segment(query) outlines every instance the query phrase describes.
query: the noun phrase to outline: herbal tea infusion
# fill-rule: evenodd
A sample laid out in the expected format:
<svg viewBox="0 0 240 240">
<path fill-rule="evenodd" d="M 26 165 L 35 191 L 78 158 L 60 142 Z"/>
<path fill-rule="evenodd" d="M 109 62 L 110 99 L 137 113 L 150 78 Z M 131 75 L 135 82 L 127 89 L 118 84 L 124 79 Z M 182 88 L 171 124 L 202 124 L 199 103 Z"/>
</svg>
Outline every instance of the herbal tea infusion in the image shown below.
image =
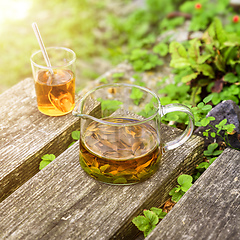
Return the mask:
<svg viewBox="0 0 240 240">
<path fill-rule="evenodd" d="M 80 165 L 87 174 L 99 181 L 111 184 L 126 185 L 142 182 L 152 176 L 158 169 L 161 165 L 162 155 L 163 152 L 177 147 L 189 139 L 193 131 L 193 116 L 189 109 L 183 105 L 179 104 L 171 104 L 162 106 L 158 97 L 155 93 L 146 88 L 140 86 L 123 83 L 114 83 L 99 86 L 85 94 L 73 110 L 73 115 L 80 117 Z M 189 122 L 184 132 L 172 140 L 163 142 L 161 138 L 161 117 L 168 113 L 177 111 L 184 112 L 189 116 Z M 142 97 L 135 101 L 132 93 L 138 91 Z M 170 135 L 168 139 L 172 139 Z"/>
<path fill-rule="evenodd" d="M 54 76 L 48 71 L 43 71 L 38 72 L 35 82 L 35 86 L 39 111 L 47 115 L 54 116 L 59 116 L 64 115 L 72 111 L 74 107 L 75 99 L 75 80 L 73 72 L 69 70 L 54 70 Z"/>
<path fill-rule="evenodd" d="M 70 113 L 73 109 L 75 105 L 75 66 L 76 54 L 70 49 L 62 47 L 49 47 L 45 49 L 48 56 L 50 62 L 47 63 L 45 58 L 42 56 L 45 56 L 41 50 L 33 53 L 30 59 L 31 63 L 35 87 L 38 108 L 40 112 L 46 115 L 53 116 L 61 116 Z"/>
<path fill-rule="evenodd" d="M 100 124 L 97 122 L 92 122 L 86 129 L 80 142 L 80 163 L 82 167 L 86 172 L 97 180 L 114 184 L 129 184 L 143 181 L 151 176 L 158 168 L 159 162 L 161 158 L 161 150 L 159 145 L 156 131 L 147 123 L 129 126 L 117 126 Z M 124 124 L 130 122 L 135 123 L 139 120 L 126 118 L 106 118 L 105 121 Z"/>
</svg>

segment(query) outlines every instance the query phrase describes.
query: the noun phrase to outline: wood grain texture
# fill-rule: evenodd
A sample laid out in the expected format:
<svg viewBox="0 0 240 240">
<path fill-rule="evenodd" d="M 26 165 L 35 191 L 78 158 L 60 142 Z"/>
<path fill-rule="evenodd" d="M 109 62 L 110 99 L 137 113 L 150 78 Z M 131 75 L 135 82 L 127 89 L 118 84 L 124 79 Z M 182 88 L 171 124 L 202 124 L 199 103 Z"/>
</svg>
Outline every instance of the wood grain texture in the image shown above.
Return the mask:
<svg viewBox="0 0 240 240">
<path fill-rule="evenodd" d="M 141 213 L 144 208 L 161 205 L 167 198 L 170 190 L 176 183 L 176 178 L 182 173 L 190 173 L 201 160 L 203 142 L 201 138 L 192 136 L 188 142 L 173 151 L 166 152 L 164 156 L 158 172 L 148 180 L 139 184 L 127 186 L 113 186 L 98 182 L 86 175 L 79 165 L 79 147 L 77 142 L 73 145 L 46 167 L 18 189 L 0 204 L 0 239 L 79 239 L 131 239 L 139 231 L 130 221 L 136 216 Z M 168 136 L 176 132 L 176 130 L 165 126 L 165 132 Z"/>
<path fill-rule="evenodd" d="M 25 79 L 25 80 L 16 85 L 0 95 L 0 180 L 0 202 L 17 189 L 20 186 L 38 172 L 38 167 L 42 156 L 47 153 L 51 153 L 57 156 L 65 150 L 72 141 L 71 132 L 79 129 L 79 119 L 70 114 L 60 117 L 51 117 L 44 115 L 38 111 L 37 106 L 34 84 L 32 79 Z"/>
<path fill-rule="evenodd" d="M 203 174 L 167 215 L 157 226 L 153 231 L 146 239 L 151 240 L 169 239 L 174 240 L 188 239 L 209 240 L 240 240 L 240 152 L 232 149 L 226 149 Z"/>
</svg>

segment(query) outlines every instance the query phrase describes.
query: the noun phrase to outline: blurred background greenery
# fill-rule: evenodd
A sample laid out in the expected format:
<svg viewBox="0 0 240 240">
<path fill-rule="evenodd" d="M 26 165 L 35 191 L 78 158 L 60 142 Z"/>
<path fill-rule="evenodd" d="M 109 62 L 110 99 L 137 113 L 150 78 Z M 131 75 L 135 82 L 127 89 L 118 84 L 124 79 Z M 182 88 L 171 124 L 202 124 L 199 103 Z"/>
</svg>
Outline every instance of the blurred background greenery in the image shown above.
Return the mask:
<svg viewBox="0 0 240 240">
<path fill-rule="evenodd" d="M 135 57 L 137 49 L 137 55 L 141 53 L 142 48 L 149 49 L 157 42 L 157 37 L 165 31 L 170 29 L 174 29 L 185 22 L 186 18 L 186 14 L 191 16 L 190 31 L 205 30 L 215 16 L 226 17 L 231 24 L 225 25 L 225 29 L 231 32 L 240 32 L 240 20 L 233 22 L 234 13 L 229 6 L 229 0 L 191 0 L 187 1 L 183 0 L 170 0 L 166 1 L 158 0 L 70 0 L 53 0 L 49 1 L 35 0 L 0 0 L 0 93 L 27 77 L 32 77 L 30 61 L 30 57 L 32 53 L 39 49 L 38 43 L 31 26 L 32 22 L 37 22 L 46 47 L 53 46 L 62 46 L 70 48 L 75 51 L 77 55 L 76 67 L 76 79 L 77 91 L 85 86 L 87 82 L 93 80 L 119 63 L 126 59 L 131 61 Z M 172 16 L 175 11 L 180 11 L 181 15 L 175 14 L 174 18 L 167 15 Z M 202 9 L 197 9 L 196 4 L 203 5 Z M 151 56 L 147 54 L 145 61 L 148 61 Z M 142 60 L 141 65 L 145 64 Z M 144 69 L 141 67 L 139 71 Z"/>
<path fill-rule="evenodd" d="M 94 79 L 125 59 L 129 49 L 142 46 L 155 41 L 163 27 L 159 25 L 163 16 L 170 12 L 175 10 L 182 0 L 170 0 L 166 1 L 152 0 L 117 0 L 113 1 L 109 0 L 53 0 L 49 1 L 35 0 L 0 0 L 0 93 L 27 77 L 32 77 L 30 62 L 29 58 L 34 51 L 39 50 L 39 47 L 31 26 L 32 22 L 37 22 L 40 31 L 46 46 L 62 46 L 70 48 L 76 52 L 77 56 L 77 62 L 76 83 L 78 90 L 85 86 L 87 82 Z M 183 20 L 177 20 L 178 23 L 182 24 Z M 168 24 L 164 27 L 167 28 Z"/>
<path fill-rule="evenodd" d="M 32 77 L 31 67 L 29 59 L 32 53 L 39 49 L 38 43 L 31 26 L 32 22 L 37 22 L 43 39 L 46 46 L 62 46 L 70 48 L 76 52 L 77 56 L 77 84 L 78 88 L 83 87 L 87 81 L 94 79 L 101 74 L 111 68 L 114 63 L 110 58 L 111 51 L 109 42 L 111 31 L 107 23 L 110 15 L 119 17 L 129 13 L 134 7 L 131 1 L 117 0 L 113 1 L 105 0 L 70 0 L 66 1 L 62 0 L 53 0 L 49 1 L 35 0 L 0 0 L 0 75 L 0 92 L 2 92 L 23 79 L 28 77 Z"/>
</svg>

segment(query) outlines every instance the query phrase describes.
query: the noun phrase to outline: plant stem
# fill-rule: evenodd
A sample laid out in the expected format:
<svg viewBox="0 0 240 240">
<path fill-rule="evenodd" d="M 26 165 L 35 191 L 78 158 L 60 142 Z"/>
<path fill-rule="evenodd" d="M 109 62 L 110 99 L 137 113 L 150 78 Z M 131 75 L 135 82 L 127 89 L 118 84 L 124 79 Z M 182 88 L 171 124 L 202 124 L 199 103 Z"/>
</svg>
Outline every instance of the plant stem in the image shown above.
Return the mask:
<svg viewBox="0 0 240 240">
<path fill-rule="evenodd" d="M 219 133 L 216 134 L 220 137 L 221 137 L 226 144 L 228 146 L 233 149 L 238 150 L 240 151 L 240 149 L 238 148 L 232 147 L 230 143 L 229 144 L 228 135 L 227 133 L 226 138 Z M 216 129 L 213 125 L 209 124 L 208 125 L 214 129 L 214 131 L 218 132 L 217 131 L 217 127 Z"/>
</svg>

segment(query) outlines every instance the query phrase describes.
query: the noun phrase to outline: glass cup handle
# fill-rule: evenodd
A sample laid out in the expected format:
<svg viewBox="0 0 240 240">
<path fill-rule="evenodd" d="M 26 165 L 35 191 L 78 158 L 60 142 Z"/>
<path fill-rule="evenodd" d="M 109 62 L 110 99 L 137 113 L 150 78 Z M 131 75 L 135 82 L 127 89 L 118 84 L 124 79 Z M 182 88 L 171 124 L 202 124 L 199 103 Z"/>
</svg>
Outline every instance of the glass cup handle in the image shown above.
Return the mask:
<svg viewBox="0 0 240 240">
<path fill-rule="evenodd" d="M 168 113 L 177 111 L 186 113 L 188 115 L 189 119 L 188 125 L 184 131 L 180 136 L 173 140 L 166 143 L 165 142 L 164 149 L 165 151 L 173 149 L 181 145 L 188 140 L 191 136 L 193 132 L 194 128 L 194 117 L 192 113 L 189 108 L 181 104 L 179 104 L 173 103 L 175 104 L 170 104 L 163 106 L 162 107 L 161 117 Z"/>
</svg>

